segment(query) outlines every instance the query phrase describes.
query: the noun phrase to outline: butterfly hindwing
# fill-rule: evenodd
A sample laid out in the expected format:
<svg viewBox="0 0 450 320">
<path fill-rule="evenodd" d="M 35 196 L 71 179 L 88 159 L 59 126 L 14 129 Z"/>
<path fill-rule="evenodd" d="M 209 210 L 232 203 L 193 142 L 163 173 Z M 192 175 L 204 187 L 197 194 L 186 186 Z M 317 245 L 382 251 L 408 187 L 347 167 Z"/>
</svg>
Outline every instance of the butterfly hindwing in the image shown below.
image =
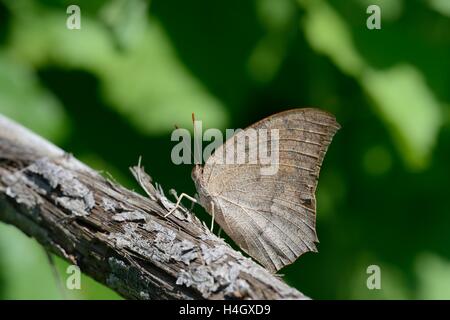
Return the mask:
<svg viewBox="0 0 450 320">
<path fill-rule="evenodd" d="M 302 254 L 308 251 L 316 251 L 316 204 L 315 193 L 321 165 L 327 149 L 339 126 L 333 116 L 320 110 L 307 108 L 309 109 L 296 109 L 273 115 L 260 121 L 240 132 L 225 142 L 207 161 L 203 169 L 204 185 L 209 194 L 213 195 L 212 200 L 220 215 L 217 221 L 225 231 L 241 248 L 271 271 L 276 271 L 293 262 Z M 278 169 L 273 175 L 261 174 L 262 164 L 249 162 L 254 155 L 249 148 L 241 148 L 246 154 L 247 163 L 224 163 L 224 156 L 230 155 L 232 151 L 236 153 L 238 139 L 246 137 L 248 145 L 258 143 L 258 138 L 248 134 L 249 130 L 278 131 L 278 138 L 273 138 L 270 133 L 259 139 L 259 146 L 267 141 L 278 145 Z"/>
</svg>

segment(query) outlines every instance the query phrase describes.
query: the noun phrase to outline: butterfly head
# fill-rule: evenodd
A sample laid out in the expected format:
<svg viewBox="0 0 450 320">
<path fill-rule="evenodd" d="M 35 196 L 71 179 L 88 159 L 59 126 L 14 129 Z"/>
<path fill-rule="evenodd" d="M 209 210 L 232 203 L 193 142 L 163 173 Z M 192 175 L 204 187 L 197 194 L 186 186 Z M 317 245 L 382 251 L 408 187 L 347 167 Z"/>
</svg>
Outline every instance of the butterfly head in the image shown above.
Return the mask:
<svg viewBox="0 0 450 320">
<path fill-rule="evenodd" d="M 205 183 L 203 175 L 203 167 L 200 165 L 195 165 L 192 171 L 192 178 L 195 184 L 198 195 L 199 204 L 203 206 L 209 214 L 209 212 L 211 212 L 210 208 L 211 202 L 211 196 L 209 192 L 208 193 L 208 189 L 205 185 Z"/>
<path fill-rule="evenodd" d="M 202 166 L 197 164 L 197 165 L 194 166 L 191 174 L 192 178 L 196 185 L 196 186 L 200 186 L 202 182 L 203 174 L 203 168 Z"/>
</svg>

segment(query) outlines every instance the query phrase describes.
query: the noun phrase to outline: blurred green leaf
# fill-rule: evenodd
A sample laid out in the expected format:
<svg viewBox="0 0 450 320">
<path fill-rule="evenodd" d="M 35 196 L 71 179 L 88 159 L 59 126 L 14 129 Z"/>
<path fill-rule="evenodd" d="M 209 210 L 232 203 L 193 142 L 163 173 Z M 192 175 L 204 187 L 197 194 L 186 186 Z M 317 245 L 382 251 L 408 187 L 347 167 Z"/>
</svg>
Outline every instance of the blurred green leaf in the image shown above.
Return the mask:
<svg viewBox="0 0 450 320">
<path fill-rule="evenodd" d="M 425 299 L 436 300 L 434 299 L 446 300 L 450 299 L 450 260 L 445 259 L 435 254 L 427 253 L 418 256 L 416 260 L 415 269 L 419 282 L 418 299 Z"/>
<path fill-rule="evenodd" d="M 450 17 L 450 2 L 447 0 L 427 0 L 429 6 L 433 9 L 445 16 Z"/>
<path fill-rule="evenodd" d="M 302 0 L 298 0 L 301 5 L 307 10 L 307 16 L 301 22 L 301 27 L 303 28 L 308 41 L 315 50 L 330 57 L 337 66 L 346 73 L 353 76 L 358 76 L 361 72 L 365 64 L 364 60 L 359 54 L 354 46 L 350 31 L 347 25 L 333 8 L 321 0 L 314 1 Z"/>
<path fill-rule="evenodd" d="M 45 254 L 44 249 L 32 240 L 28 238 L 13 227 L 0 223 L 0 258 L 2 271 L 5 276 L 5 283 L 2 289 L 4 299 L 44 299 L 60 299 L 62 298 L 58 290 Z"/>
<path fill-rule="evenodd" d="M 406 65 L 401 65 L 386 71 L 368 71 L 362 78 L 361 82 L 369 96 L 373 99 L 380 112 L 381 116 L 389 126 L 397 142 L 397 146 L 402 152 L 411 168 L 421 169 L 427 166 L 429 159 L 434 147 L 439 130 L 442 124 L 440 106 L 438 102 L 431 91 L 427 86 L 424 78 L 414 67 Z"/>
<path fill-rule="evenodd" d="M 111 34 L 100 22 L 82 14 L 82 30 L 68 30 L 65 26 L 66 16 L 60 11 L 50 10 L 20 11 L 16 12 L 19 18 L 14 21 L 10 51 L 22 61 L 29 61 L 36 67 L 42 66 L 51 61 L 65 67 L 83 69 L 94 73 L 101 81 L 104 99 L 144 133 L 158 133 L 172 131 L 174 124 L 186 127 L 191 127 L 191 113 L 195 112 L 201 119 L 213 127 L 223 127 L 227 121 L 227 115 L 221 102 L 209 93 L 205 88 L 178 60 L 169 40 L 157 21 L 151 18 L 147 19 L 146 12 L 139 6 L 131 6 L 127 13 L 116 18 L 116 23 L 128 26 L 130 19 L 140 21 L 134 23 L 132 29 L 133 36 L 124 52 L 117 52 L 111 38 Z"/>
<path fill-rule="evenodd" d="M 381 118 L 390 130 L 397 143 L 397 147 L 401 151 L 407 165 L 413 169 L 424 169 L 427 165 L 438 135 L 442 123 L 441 119 L 440 105 L 433 93 L 426 85 L 426 81 L 420 71 L 410 65 L 398 65 L 386 71 L 374 70 L 356 50 L 350 31 L 346 23 L 333 8 L 322 1 L 298 1 L 307 9 L 308 14 L 303 24 L 308 41 L 315 50 L 330 57 L 337 66 L 344 72 L 357 80 L 373 101 Z"/>
<path fill-rule="evenodd" d="M 25 65 L 17 62 L 11 57 L 0 51 L 0 113 L 1 113 L 19 122 L 49 139 L 56 141 L 60 141 L 68 134 L 68 120 L 60 103 L 53 95 L 40 85 L 32 70 Z"/>
<path fill-rule="evenodd" d="M 264 37 L 259 42 L 251 54 L 248 64 L 249 71 L 254 80 L 259 83 L 266 83 L 272 79 L 280 68 L 282 61 L 285 56 L 288 44 L 292 34 L 290 30 L 295 23 L 295 4 L 290 0 L 261 0 L 256 2 L 258 14 L 266 29 Z"/>
<path fill-rule="evenodd" d="M 352 279 L 349 287 L 351 299 L 374 299 L 379 300 L 398 299 L 402 300 L 411 298 L 411 294 L 407 286 L 407 282 L 402 275 L 402 271 L 387 263 L 380 263 L 379 259 L 371 258 L 369 254 L 365 254 L 358 259 L 354 260 L 358 262 L 352 271 Z M 371 265 L 376 265 L 380 268 L 381 282 L 381 289 L 369 289 L 367 286 L 367 280 L 372 274 L 367 274 L 367 268 Z M 347 295 L 347 293 L 343 291 L 343 295 Z"/>
<path fill-rule="evenodd" d="M 389 21 L 398 19 L 402 13 L 404 9 L 404 0 L 357 0 L 361 4 L 363 9 L 365 9 L 361 11 L 366 12 L 366 8 L 371 5 L 378 5 L 381 10 L 382 21 Z"/>
<path fill-rule="evenodd" d="M 26 236 L 14 227 L 0 223 L 0 269 L 5 276 L 5 282 L 1 291 L 3 299 L 65 299 L 59 289 L 55 277 L 54 277 L 44 249 L 36 242 Z M 118 295 L 107 288 L 82 274 L 81 285 L 81 290 L 66 290 L 66 296 L 70 299 L 119 299 Z M 69 264 L 61 259 L 57 258 L 56 263 L 64 287 L 67 276 L 66 269 Z"/>
<path fill-rule="evenodd" d="M 380 175 L 385 174 L 391 169 L 392 165 L 392 157 L 388 150 L 384 146 L 376 145 L 378 146 L 373 146 L 368 149 L 365 153 L 363 159 L 363 164 L 364 168 L 369 174 L 374 175 Z"/>
</svg>

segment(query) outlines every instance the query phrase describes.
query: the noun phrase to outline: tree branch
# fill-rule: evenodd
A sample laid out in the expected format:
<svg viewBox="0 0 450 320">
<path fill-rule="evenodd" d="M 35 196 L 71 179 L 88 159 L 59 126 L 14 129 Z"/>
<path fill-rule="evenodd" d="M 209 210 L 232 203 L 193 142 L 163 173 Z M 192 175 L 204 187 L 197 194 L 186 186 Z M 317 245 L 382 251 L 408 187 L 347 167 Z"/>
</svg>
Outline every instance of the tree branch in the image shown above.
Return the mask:
<svg viewBox="0 0 450 320">
<path fill-rule="evenodd" d="M 150 183 L 150 178 L 139 168 L 133 168 L 133 172 L 149 194 L 149 198 L 141 196 L 107 179 L 49 142 L 8 119 L 0 115 L 0 220 L 13 225 L 38 241 L 48 250 L 79 266 L 83 272 L 116 291 L 124 297 L 132 299 L 223 299 L 227 298 L 276 299 L 306 299 L 303 294 L 287 285 L 283 281 L 240 253 L 235 251 L 221 239 L 212 234 L 191 212 L 178 210 L 168 218 L 162 217 L 175 205 Z"/>
</svg>

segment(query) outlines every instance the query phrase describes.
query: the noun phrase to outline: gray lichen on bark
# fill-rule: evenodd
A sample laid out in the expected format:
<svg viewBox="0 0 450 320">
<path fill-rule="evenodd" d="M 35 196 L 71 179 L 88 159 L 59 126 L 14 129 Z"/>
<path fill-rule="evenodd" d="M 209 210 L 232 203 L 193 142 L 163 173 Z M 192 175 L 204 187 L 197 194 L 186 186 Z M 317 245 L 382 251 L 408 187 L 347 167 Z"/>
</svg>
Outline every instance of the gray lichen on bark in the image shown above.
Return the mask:
<svg viewBox="0 0 450 320">
<path fill-rule="evenodd" d="M 10 197 L 16 199 L 18 203 L 23 204 L 29 208 L 34 208 L 42 202 L 41 196 L 52 198 L 56 203 L 70 213 L 76 216 L 87 216 L 95 204 L 93 193 L 90 189 L 78 180 L 71 172 L 57 164 L 52 163 L 47 159 L 43 158 L 34 162 L 17 173 L 6 175 L 3 180 L 6 185 L 6 194 Z M 24 191 L 30 188 L 36 192 L 28 193 Z"/>
</svg>

